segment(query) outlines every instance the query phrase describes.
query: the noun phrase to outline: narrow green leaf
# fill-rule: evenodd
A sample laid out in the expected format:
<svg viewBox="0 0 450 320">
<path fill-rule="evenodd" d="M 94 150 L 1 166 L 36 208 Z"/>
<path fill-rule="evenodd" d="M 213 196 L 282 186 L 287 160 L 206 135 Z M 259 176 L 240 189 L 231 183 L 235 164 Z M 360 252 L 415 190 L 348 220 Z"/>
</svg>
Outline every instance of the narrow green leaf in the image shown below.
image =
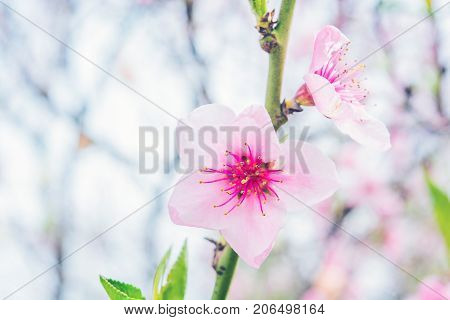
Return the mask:
<svg viewBox="0 0 450 320">
<path fill-rule="evenodd" d="M 187 241 L 185 241 L 182 248 L 180 253 L 175 263 L 172 267 L 168 275 L 167 279 L 166 284 L 162 287 L 161 292 L 163 300 L 180 300 L 184 299 L 185 292 L 186 288 L 187 278 Z"/>
<path fill-rule="evenodd" d="M 441 190 L 431 179 L 427 174 L 426 179 L 427 183 L 433 206 L 435 217 L 441 231 L 447 247 L 447 251 L 449 256 L 449 262 L 450 260 L 450 203 L 449 198 L 444 191 Z"/>
<path fill-rule="evenodd" d="M 106 292 L 111 300 L 145 300 L 145 298 L 142 294 L 141 289 L 137 288 L 132 285 L 128 284 L 118 281 L 100 276 L 100 281 Z"/>
<path fill-rule="evenodd" d="M 155 272 L 153 284 L 153 299 L 158 300 L 162 300 L 163 298 L 161 293 L 160 290 L 162 286 L 163 281 L 163 277 L 165 273 L 167 267 L 167 263 L 171 253 L 171 249 L 167 250 L 167 251 L 162 259 L 159 264 Z"/>
</svg>

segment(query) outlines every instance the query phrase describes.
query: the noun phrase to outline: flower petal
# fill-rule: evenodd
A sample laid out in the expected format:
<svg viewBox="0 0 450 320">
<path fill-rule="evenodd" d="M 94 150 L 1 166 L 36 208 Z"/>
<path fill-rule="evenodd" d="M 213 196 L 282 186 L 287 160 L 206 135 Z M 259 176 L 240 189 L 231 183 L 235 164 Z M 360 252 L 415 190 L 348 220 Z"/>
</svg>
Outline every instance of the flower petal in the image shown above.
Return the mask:
<svg viewBox="0 0 450 320">
<path fill-rule="evenodd" d="M 272 123 L 270 116 L 265 108 L 261 106 L 255 105 L 251 105 L 243 110 L 239 115 L 239 117 L 249 117 L 253 119 L 260 128 L 263 128 L 267 126 L 273 126 Z"/>
<path fill-rule="evenodd" d="M 333 26 L 327 25 L 319 31 L 320 32 L 316 35 L 312 60 L 310 67 L 310 72 L 313 73 L 318 70 L 323 66 L 327 64 L 331 56 L 345 44 L 349 42 L 349 40 L 340 30 Z"/>
<path fill-rule="evenodd" d="M 336 125 L 340 131 L 346 134 L 359 143 L 373 148 L 378 150 L 385 151 L 391 147 L 389 131 L 383 123 L 365 111 L 363 106 L 355 106 L 353 109 L 353 115 L 352 117 L 335 120 Z"/>
<path fill-rule="evenodd" d="M 206 174 L 197 172 L 192 174 L 187 174 L 183 176 L 175 187 L 168 204 L 170 217 L 174 223 L 185 226 L 200 227 L 217 230 L 227 227 L 232 221 L 229 217 L 224 215 L 225 209 L 220 207 L 216 208 L 212 207 L 226 201 L 230 197 L 226 193 L 221 191 L 220 189 L 227 186 L 226 182 L 204 183 L 200 184 L 199 180 L 212 180 L 216 178 L 222 178 L 224 175 Z"/>
<path fill-rule="evenodd" d="M 236 153 L 238 148 L 242 148 L 246 143 L 251 147 L 253 152 L 261 156 L 264 161 L 270 161 L 279 157 L 279 141 L 273 126 L 269 115 L 264 107 L 260 106 L 250 106 L 241 113 L 239 115 L 233 123 L 232 140 L 232 147 L 228 148 Z"/>
<path fill-rule="evenodd" d="M 196 108 L 191 112 L 187 118 L 185 123 L 197 128 L 205 125 L 218 126 L 227 125 L 231 123 L 236 117 L 236 116 L 233 110 L 226 106 L 218 104 L 207 104 Z"/>
<path fill-rule="evenodd" d="M 335 164 L 332 160 L 311 144 L 303 141 L 288 140 L 281 145 L 284 158 L 279 161 L 283 163 L 284 173 L 280 177 L 283 183 L 273 185 L 280 190 L 279 194 L 281 201 L 285 202 L 288 207 L 297 207 L 301 204 L 312 205 L 324 200 L 334 194 L 339 186 L 339 181 Z"/>
<path fill-rule="evenodd" d="M 336 118 L 340 117 L 343 111 L 342 108 L 342 101 L 339 95 L 336 91 L 334 86 L 325 78 L 319 75 L 311 73 L 305 75 L 304 79 L 314 101 L 314 103 L 318 110 L 324 115 L 329 118 Z"/>
<path fill-rule="evenodd" d="M 230 108 L 217 104 L 207 104 L 199 107 L 192 111 L 187 118 L 180 121 L 178 125 L 176 135 L 181 165 L 184 169 L 191 171 L 205 166 L 212 167 L 216 167 L 220 161 L 220 159 L 225 151 L 225 145 L 223 142 L 223 137 L 224 131 L 218 128 L 228 126 L 235 120 L 236 116 Z"/>
<path fill-rule="evenodd" d="M 260 266 L 267 257 L 272 249 L 277 235 L 284 223 L 285 209 L 284 205 L 279 201 L 268 201 L 264 206 L 265 217 L 261 213 L 258 202 L 253 199 L 247 199 L 246 204 L 237 208 L 228 215 L 233 218 L 234 224 L 228 228 L 220 230 L 225 239 L 241 258 L 249 265 L 255 268 L 259 268 Z"/>
</svg>

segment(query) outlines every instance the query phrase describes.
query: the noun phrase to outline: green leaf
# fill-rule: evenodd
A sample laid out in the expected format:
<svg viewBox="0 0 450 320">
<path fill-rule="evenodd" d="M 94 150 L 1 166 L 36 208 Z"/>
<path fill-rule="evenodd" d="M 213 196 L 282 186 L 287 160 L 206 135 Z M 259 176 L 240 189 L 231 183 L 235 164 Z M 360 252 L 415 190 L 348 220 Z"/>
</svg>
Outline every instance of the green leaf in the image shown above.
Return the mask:
<svg viewBox="0 0 450 320">
<path fill-rule="evenodd" d="M 449 262 L 450 260 L 450 203 L 449 198 L 444 191 L 443 191 L 432 181 L 430 177 L 426 174 L 426 179 L 434 210 L 435 217 L 441 231 L 447 247 L 447 251 L 449 256 Z"/>
<path fill-rule="evenodd" d="M 154 277 L 153 286 L 153 299 L 158 300 L 162 300 L 163 298 L 160 292 L 163 281 L 163 277 L 165 273 L 167 265 L 167 263 L 171 253 L 171 249 L 167 250 L 167 251 L 157 267 Z"/>
<path fill-rule="evenodd" d="M 263 16 L 267 11 L 266 0 L 249 0 L 250 5 L 255 15 L 259 18 Z"/>
<path fill-rule="evenodd" d="M 166 283 L 161 290 L 163 300 L 180 300 L 184 299 L 185 292 L 187 280 L 187 241 L 185 241 L 182 248 L 180 253 L 176 261 L 168 275 Z"/>
<path fill-rule="evenodd" d="M 141 289 L 137 288 L 132 285 L 128 284 L 118 281 L 100 276 L 100 281 L 106 292 L 111 300 L 145 300 L 145 298 L 142 294 Z"/>
<path fill-rule="evenodd" d="M 430 14 L 432 14 L 433 10 L 432 9 L 433 5 L 432 7 L 432 0 L 425 0 L 427 13 Z"/>
</svg>

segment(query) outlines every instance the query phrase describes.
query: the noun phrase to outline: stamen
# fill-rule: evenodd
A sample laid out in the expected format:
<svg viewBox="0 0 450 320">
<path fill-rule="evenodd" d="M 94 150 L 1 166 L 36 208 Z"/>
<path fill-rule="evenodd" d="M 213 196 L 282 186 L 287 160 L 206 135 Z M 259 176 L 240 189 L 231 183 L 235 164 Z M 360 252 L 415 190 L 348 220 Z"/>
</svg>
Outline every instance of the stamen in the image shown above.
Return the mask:
<svg viewBox="0 0 450 320">
<path fill-rule="evenodd" d="M 247 146 L 249 153 L 249 157 L 253 162 L 253 157 L 252 152 L 250 146 L 246 143 L 244 144 Z"/>
<path fill-rule="evenodd" d="M 275 161 L 268 162 L 264 162 L 261 155 L 255 155 L 249 144 L 245 143 L 235 154 L 227 150 L 225 155 L 233 157 L 226 163 L 221 165 L 219 169 L 205 167 L 199 171 L 205 174 L 216 174 L 213 180 L 201 180 L 198 182 L 202 184 L 219 182 L 223 181 L 227 186 L 222 185 L 218 186 L 220 191 L 225 193 L 229 196 L 222 203 L 213 205 L 214 208 L 223 207 L 228 207 L 224 214 L 227 215 L 237 207 L 245 204 L 245 200 L 250 198 L 254 193 L 257 197 L 260 211 L 262 216 L 266 216 L 264 208 L 268 201 L 273 201 L 280 198 L 271 186 L 272 183 L 283 183 L 281 178 L 283 173 L 283 169 L 275 169 Z"/>
<path fill-rule="evenodd" d="M 262 203 L 260 198 L 260 194 L 258 193 L 257 192 L 259 204 L 261 212 L 262 215 L 265 216 L 266 216 L 266 215 L 263 210 Z"/>
<path fill-rule="evenodd" d="M 280 199 L 278 195 L 274 189 L 269 186 L 267 186 L 267 190 L 274 194 L 276 197 L 278 201 Z"/>
<path fill-rule="evenodd" d="M 365 68 L 365 64 L 358 64 L 357 59 L 350 65 L 343 60 L 349 49 L 350 42 L 347 42 L 340 47 L 332 46 L 328 49 L 328 61 L 319 69 L 313 72 L 327 79 L 333 85 L 343 101 L 351 103 L 356 103 L 360 102 L 366 98 L 368 93 L 365 89 L 361 88 L 360 81 L 360 76 Z"/>
<path fill-rule="evenodd" d="M 283 182 L 283 180 L 279 180 L 268 178 L 263 178 L 261 179 L 265 179 L 269 181 L 281 183 Z"/>
<path fill-rule="evenodd" d="M 229 152 L 231 151 L 226 151 L 226 155 L 230 155 L 237 161 L 239 161 L 240 160 L 239 156 L 236 155 L 236 154 Z"/>
<path fill-rule="evenodd" d="M 230 198 L 221 204 L 219 205 L 215 205 L 213 206 L 214 208 L 221 207 L 227 204 L 228 203 L 238 195 L 238 193 L 234 193 Z"/>
<path fill-rule="evenodd" d="M 199 182 L 200 184 L 207 183 L 212 183 L 220 181 L 228 180 L 228 178 L 220 178 L 222 179 L 217 179 L 208 181 L 204 181 L 200 180 Z"/>
</svg>

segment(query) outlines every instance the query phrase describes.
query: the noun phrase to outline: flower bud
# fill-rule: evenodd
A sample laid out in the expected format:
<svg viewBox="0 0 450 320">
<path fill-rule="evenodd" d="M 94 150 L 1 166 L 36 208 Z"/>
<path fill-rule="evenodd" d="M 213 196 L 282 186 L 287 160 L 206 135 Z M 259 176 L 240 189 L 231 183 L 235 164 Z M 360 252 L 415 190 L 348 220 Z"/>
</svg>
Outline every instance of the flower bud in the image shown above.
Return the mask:
<svg viewBox="0 0 450 320">
<path fill-rule="evenodd" d="M 263 50 L 268 53 L 271 53 L 274 48 L 278 47 L 278 43 L 275 35 L 271 34 L 267 34 L 260 39 L 260 45 Z"/>
<path fill-rule="evenodd" d="M 303 106 L 314 106 L 314 101 L 306 85 L 307 84 L 303 84 L 297 91 L 294 99 L 297 104 Z"/>
</svg>

